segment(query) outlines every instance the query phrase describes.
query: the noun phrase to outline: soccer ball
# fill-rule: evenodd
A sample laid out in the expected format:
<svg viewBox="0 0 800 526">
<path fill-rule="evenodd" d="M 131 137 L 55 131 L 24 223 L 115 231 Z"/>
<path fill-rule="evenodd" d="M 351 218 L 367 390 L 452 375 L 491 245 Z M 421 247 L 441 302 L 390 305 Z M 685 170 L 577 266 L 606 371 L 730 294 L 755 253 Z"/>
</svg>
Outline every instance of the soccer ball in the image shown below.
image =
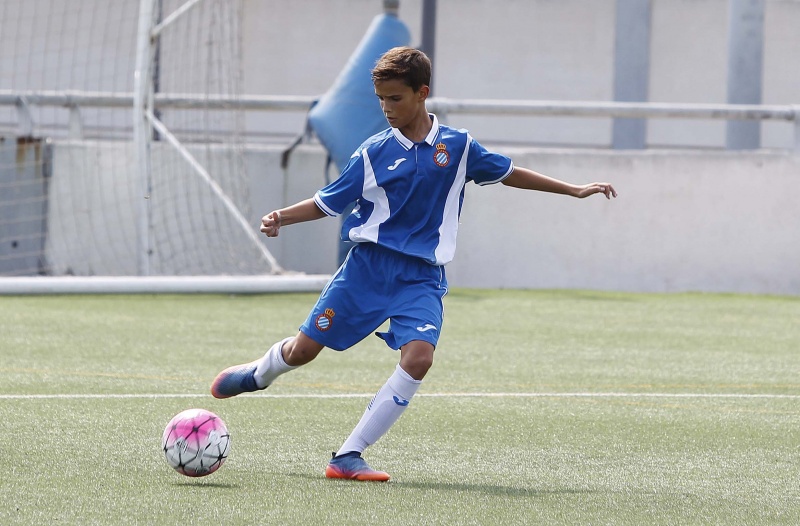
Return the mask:
<svg viewBox="0 0 800 526">
<path fill-rule="evenodd" d="M 168 464 L 181 474 L 192 477 L 200 477 L 208 475 L 217 470 L 224 462 L 228 455 L 230 447 L 230 436 L 225 424 L 215 413 L 202 409 L 188 409 L 174 416 L 165 428 L 162 438 L 162 448 Z"/>
</svg>

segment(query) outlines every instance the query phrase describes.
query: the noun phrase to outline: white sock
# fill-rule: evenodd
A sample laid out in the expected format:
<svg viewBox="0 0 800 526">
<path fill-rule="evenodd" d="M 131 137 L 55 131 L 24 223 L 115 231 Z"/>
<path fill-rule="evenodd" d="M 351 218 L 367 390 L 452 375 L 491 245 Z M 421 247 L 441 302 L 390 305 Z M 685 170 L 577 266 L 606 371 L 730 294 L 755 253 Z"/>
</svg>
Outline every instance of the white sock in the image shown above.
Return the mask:
<svg viewBox="0 0 800 526">
<path fill-rule="evenodd" d="M 292 339 L 292 337 L 288 337 L 276 343 L 271 347 L 260 361 L 257 366 L 254 376 L 257 385 L 261 388 L 271 385 L 278 376 L 295 369 L 300 366 L 290 366 L 286 364 L 282 354 L 282 347 L 284 343 Z"/>
<path fill-rule="evenodd" d="M 337 453 L 338 455 L 353 451 L 362 452 L 386 433 L 402 414 L 421 384 L 421 380 L 416 380 L 409 375 L 398 365 L 395 371 L 371 401 L 358 424 Z"/>
</svg>

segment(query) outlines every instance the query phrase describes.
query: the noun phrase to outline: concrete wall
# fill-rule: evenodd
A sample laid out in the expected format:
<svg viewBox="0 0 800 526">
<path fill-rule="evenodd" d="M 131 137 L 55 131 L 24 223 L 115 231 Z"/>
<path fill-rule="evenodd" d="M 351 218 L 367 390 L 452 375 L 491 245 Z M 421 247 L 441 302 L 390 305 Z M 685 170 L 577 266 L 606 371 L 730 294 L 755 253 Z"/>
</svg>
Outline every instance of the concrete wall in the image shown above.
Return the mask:
<svg viewBox="0 0 800 526">
<path fill-rule="evenodd" d="M 276 209 L 310 198 L 320 188 L 326 184 L 325 173 L 327 154 L 321 147 L 304 145 L 295 148 L 286 171 L 279 166 L 283 147 L 265 146 L 249 148 L 246 153 L 247 170 L 251 181 L 251 196 L 252 222 L 255 228 L 260 227 L 261 217 Z M 338 219 L 326 218 L 315 222 L 294 225 L 276 238 L 263 237 L 263 241 L 284 268 L 314 274 L 332 274 L 337 268 L 340 223 Z M 336 178 L 335 169 L 331 166 L 330 177 Z"/>
<path fill-rule="evenodd" d="M 645 152 L 637 153 L 544 151 L 510 152 L 517 163 L 572 182 L 610 181 L 621 194 L 614 202 L 600 198 L 577 200 L 555 195 L 522 192 L 497 185 L 490 188 L 470 188 L 463 214 L 457 258 L 448 270 L 453 283 L 464 286 L 555 288 L 578 288 L 637 291 L 697 291 L 799 294 L 800 286 L 800 211 L 790 190 L 800 173 L 800 158 L 786 155 L 758 153 Z"/>
<path fill-rule="evenodd" d="M 446 267 L 451 286 L 518 288 L 568 288 L 660 292 L 691 291 L 800 294 L 800 210 L 791 191 L 800 172 L 800 158 L 786 154 L 722 152 L 613 152 L 593 150 L 497 149 L 511 156 L 517 164 L 572 182 L 608 181 L 614 183 L 621 196 L 612 202 L 598 196 L 584 200 L 512 189 L 499 185 L 484 187 L 468 185 L 455 260 Z M 339 220 L 325 219 L 285 229 L 279 239 L 280 255 L 290 268 L 303 268 L 311 262 L 333 262 L 336 252 L 329 236 L 336 236 Z M 287 173 L 276 170 L 273 161 L 263 162 L 264 171 L 254 181 L 254 197 L 272 192 L 274 198 L 260 202 L 265 213 L 276 207 L 274 185 L 295 181 L 286 204 L 311 196 L 315 190 L 301 183 L 324 166 L 324 152 L 310 146 L 295 153 Z M 314 267 L 314 271 L 332 271 L 335 265 Z M 278 153 L 265 150 L 264 160 Z"/>
<path fill-rule="evenodd" d="M 455 260 L 446 268 L 452 287 L 565 288 L 637 291 L 696 291 L 800 294 L 800 212 L 793 190 L 800 171 L 800 157 L 777 153 L 709 152 L 614 152 L 597 150 L 497 149 L 513 158 L 515 163 L 570 182 L 611 181 L 621 196 L 611 202 L 597 195 L 585 200 L 508 188 L 501 185 L 482 187 L 468 184 Z M 46 257 L 56 274 L 136 274 L 136 229 L 139 200 L 130 168 L 133 149 L 123 143 L 87 144 L 54 144 L 54 166 L 50 188 Z M 155 274 L 234 273 L 231 264 L 246 272 L 259 272 L 259 255 L 210 195 L 202 192 L 194 175 L 173 170 L 156 176 L 152 199 L 154 248 L 153 269 Z M 312 196 L 325 182 L 325 152 L 318 146 L 302 146 L 293 153 L 286 171 L 280 168 L 281 147 L 267 146 L 247 149 L 244 157 L 249 177 L 243 209 L 250 209 L 248 220 L 256 232 L 263 214 Z M 336 271 L 340 219 L 324 218 L 319 221 L 287 227 L 277 239 L 260 238 L 285 268 L 315 274 Z M 209 151 L 208 165 L 222 165 L 230 154 L 221 148 Z M 167 154 L 158 145 L 155 155 L 165 164 Z M 225 242 L 213 241 L 221 232 Z"/>
</svg>

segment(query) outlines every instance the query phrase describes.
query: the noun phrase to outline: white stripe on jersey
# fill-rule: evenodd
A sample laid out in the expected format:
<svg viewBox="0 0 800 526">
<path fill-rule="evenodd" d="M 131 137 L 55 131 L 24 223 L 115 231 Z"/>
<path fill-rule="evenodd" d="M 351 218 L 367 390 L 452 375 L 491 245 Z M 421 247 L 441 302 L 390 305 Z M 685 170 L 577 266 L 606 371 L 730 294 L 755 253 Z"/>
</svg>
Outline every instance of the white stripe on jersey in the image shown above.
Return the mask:
<svg viewBox="0 0 800 526">
<path fill-rule="evenodd" d="M 457 233 L 458 229 L 460 197 L 463 187 L 464 189 L 467 167 L 467 159 L 472 138 L 468 133 L 465 149 L 460 160 L 455 178 L 451 186 L 447 196 L 443 212 L 442 222 L 439 228 L 439 242 L 434 252 L 435 260 L 435 264 L 442 265 L 452 260 L 455 254 Z"/>
<path fill-rule="evenodd" d="M 504 175 L 496 179 L 491 181 L 487 181 L 480 183 L 475 183 L 480 186 L 484 186 L 488 185 L 495 184 L 502 181 L 508 177 L 513 171 L 514 170 L 514 166 L 513 161 Z"/>
<path fill-rule="evenodd" d="M 363 150 L 364 174 L 362 197 L 366 200 L 374 204 L 373 211 L 365 223 L 361 226 L 352 228 L 349 232 L 349 239 L 355 242 L 377 242 L 380 225 L 386 221 L 390 215 L 390 211 L 389 202 L 384 189 L 377 184 L 376 178 L 366 149 Z"/>
<path fill-rule="evenodd" d="M 336 217 L 338 214 L 324 203 L 320 198 L 318 192 L 314 196 L 314 202 L 323 212 L 329 216 Z"/>
</svg>

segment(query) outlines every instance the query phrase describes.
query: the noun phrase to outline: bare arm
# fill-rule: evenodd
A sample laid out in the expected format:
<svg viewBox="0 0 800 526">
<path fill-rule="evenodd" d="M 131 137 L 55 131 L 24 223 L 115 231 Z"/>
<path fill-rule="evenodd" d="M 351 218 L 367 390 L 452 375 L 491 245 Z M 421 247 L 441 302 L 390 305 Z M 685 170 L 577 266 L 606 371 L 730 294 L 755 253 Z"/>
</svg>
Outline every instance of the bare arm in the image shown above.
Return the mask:
<svg viewBox="0 0 800 526">
<path fill-rule="evenodd" d="M 547 192 L 567 195 L 580 198 L 584 198 L 597 193 L 602 193 L 609 199 L 617 196 L 615 189 L 608 183 L 603 183 L 597 182 L 584 185 L 576 185 L 552 178 L 525 168 L 515 166 L 513 171 L 507 178 L 502 181 L 504 185 L 516 188 Z"/>
<path fill-rule="evenodd" d="M 262 217 L 262 224 L 260 231 L 270 237 L 277 237 L 281 226 L 282 226 L 319 219 L 327 216 L 316 204 L 312 197 L 283 209 L 276 210 Z"/>
</svg>

